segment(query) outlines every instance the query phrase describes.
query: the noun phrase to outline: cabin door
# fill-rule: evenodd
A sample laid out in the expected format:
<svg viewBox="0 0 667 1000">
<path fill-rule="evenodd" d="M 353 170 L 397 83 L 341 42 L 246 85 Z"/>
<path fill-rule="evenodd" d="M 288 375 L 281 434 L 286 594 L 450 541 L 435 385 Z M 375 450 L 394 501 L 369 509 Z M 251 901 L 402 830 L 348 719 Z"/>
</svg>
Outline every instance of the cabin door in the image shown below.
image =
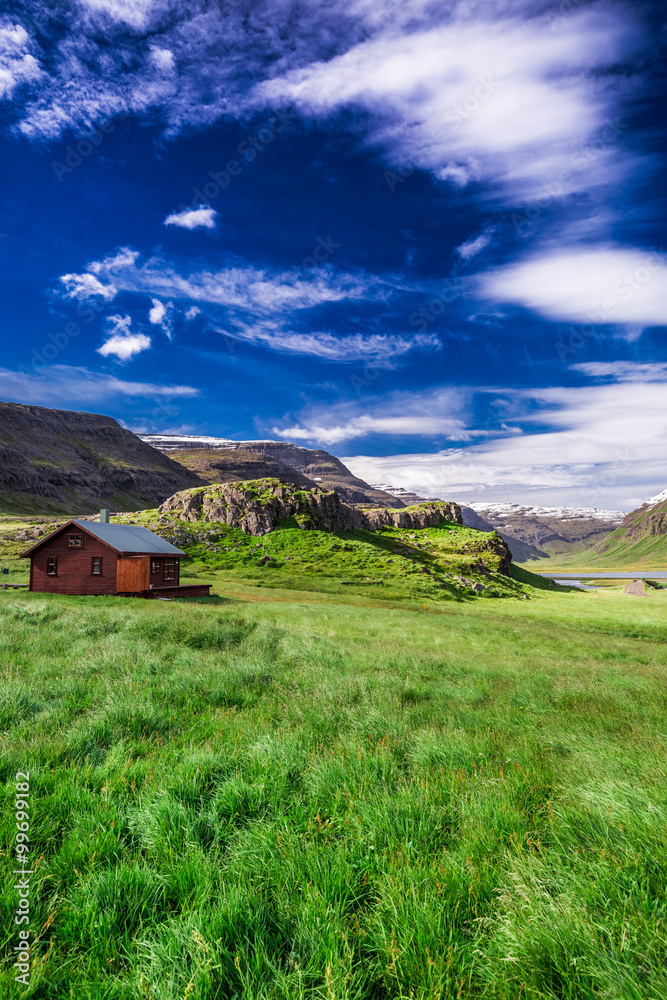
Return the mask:
<svg viewBox="0 0 667 1000">
<path fill-rule="evenodd" d="M 134 593 L 149 590 L 150 572 L 150 556 L 137 556 L 135 557 L 118 557 L 117 564 L 117 572 L 116 589 L 118 593 Z"/>
</svg>

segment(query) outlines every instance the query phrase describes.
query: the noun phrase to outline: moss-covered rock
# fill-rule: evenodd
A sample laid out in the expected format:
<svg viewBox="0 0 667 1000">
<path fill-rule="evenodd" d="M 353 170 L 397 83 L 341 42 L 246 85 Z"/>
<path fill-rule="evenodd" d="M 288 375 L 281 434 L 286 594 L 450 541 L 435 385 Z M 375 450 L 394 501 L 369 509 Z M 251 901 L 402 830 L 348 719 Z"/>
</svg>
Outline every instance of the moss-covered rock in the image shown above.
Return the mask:
<svg viewBox="0 0 667 1000">
<path fill-rule="evenodd" d="M 344 502 L 336 491 L 318 488 L 302 489 L 285 484 L 276 479 L 268 478 L 181 491 L 164 502 L 159 509 L 160 516 L 175 516 L 184 520 L 218 521 L 241 529 L 246 534 L 263 536 L 291 518 L 303 530 L 347 531 L 356 529 L 375 530 L 388 526 L 417 529 L 436 526 L 444 520 L 462 525 L 461 509 L 457 504 L 441 501 L 435 501 L 397 509 L 353 505 Z"/>
</svg>

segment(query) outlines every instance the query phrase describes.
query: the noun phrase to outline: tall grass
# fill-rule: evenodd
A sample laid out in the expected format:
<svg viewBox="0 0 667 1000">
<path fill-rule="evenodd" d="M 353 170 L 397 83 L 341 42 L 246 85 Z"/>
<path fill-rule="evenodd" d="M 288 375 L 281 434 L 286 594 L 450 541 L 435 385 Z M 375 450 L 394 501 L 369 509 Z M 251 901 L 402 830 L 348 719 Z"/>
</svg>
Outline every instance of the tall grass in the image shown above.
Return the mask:
<svg viewBox="0 0 667 1000">
<path fill-rule="evenodd" d="M 66 597 L 0 593 L 0 628 L 3 844 L 13 838 L 13 775 L 31 770 L 34 928 L 40 933 L 27 997 L 171 1000 L 333 998 L 340 1000 L 455 998 L 613 998 L 653 1000 L 667 996 L 667 784 L 664 593 L 635 601 L 608 595 L 577 595 L 474 606 L 451 604 L 441 614 L 341 605 L 246 605 L 245 609 Z M 14 877 L 7 863 L 2 908 L 5 956 L 14 947 Z M 2 996 L 17 995 L 9 960 L 0 976 Z"/>
</svg>

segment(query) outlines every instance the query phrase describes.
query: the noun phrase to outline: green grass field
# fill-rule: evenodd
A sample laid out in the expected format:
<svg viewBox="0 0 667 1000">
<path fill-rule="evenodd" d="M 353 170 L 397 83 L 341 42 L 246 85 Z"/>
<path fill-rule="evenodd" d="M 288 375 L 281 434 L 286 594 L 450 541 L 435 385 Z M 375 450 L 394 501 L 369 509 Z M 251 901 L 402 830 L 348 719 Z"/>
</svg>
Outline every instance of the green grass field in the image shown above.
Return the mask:
<svg viewBox="0 0 667 1000">
<path fill-rule="evenodd" d="M 209 1000 L 213 998 L 365 1000 L 447 998 L 660 1000 L 667 995 L 667 695 L 667 591 L 634 598 L 613 590 L 590 593 L 531 591 L 531 599 L 385 602 L 363 593 L 260 587 L 239 575 L 218 586 L 225 594 L 200 603 L 57 597 L 0 591 L 0 735 L 2 741 L 4 878 L 2 995 L 56 1000 Z M 33 963 L 27 991 L 13 980 L 14 914 L 14 774 L 30 771 Z"/>
</svg>

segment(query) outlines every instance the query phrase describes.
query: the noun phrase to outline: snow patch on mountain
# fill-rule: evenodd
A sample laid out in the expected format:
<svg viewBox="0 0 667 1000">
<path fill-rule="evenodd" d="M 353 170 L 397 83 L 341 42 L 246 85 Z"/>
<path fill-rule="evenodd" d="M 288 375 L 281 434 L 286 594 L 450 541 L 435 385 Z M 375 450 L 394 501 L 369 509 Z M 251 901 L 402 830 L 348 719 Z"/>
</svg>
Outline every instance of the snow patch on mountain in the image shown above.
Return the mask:
<svg viewBox="0 0 667 1000">
<path fill-rule="evenodd" d="M 615 510 L 603 510 L 596 508 L 557 507 L 547 507 L 527 505 L 512 503 L 477 503 L 473 502 L 466 505 L 477 513 L 489 515 L 499 518 L 507 518 L 519 516 L 532 517 L 548 517 L 566 521 L 598 520 L 607 522 L 620 524 L 626 515 L 626 512 Z"/>
<path fill-rule="evenodd" d="M 651 508 L 663 502 L 667 501 L 667 488 L 660 493 L 650 498 L 646 502 L 643 506 L 645 508 Z"/>
</svg>

